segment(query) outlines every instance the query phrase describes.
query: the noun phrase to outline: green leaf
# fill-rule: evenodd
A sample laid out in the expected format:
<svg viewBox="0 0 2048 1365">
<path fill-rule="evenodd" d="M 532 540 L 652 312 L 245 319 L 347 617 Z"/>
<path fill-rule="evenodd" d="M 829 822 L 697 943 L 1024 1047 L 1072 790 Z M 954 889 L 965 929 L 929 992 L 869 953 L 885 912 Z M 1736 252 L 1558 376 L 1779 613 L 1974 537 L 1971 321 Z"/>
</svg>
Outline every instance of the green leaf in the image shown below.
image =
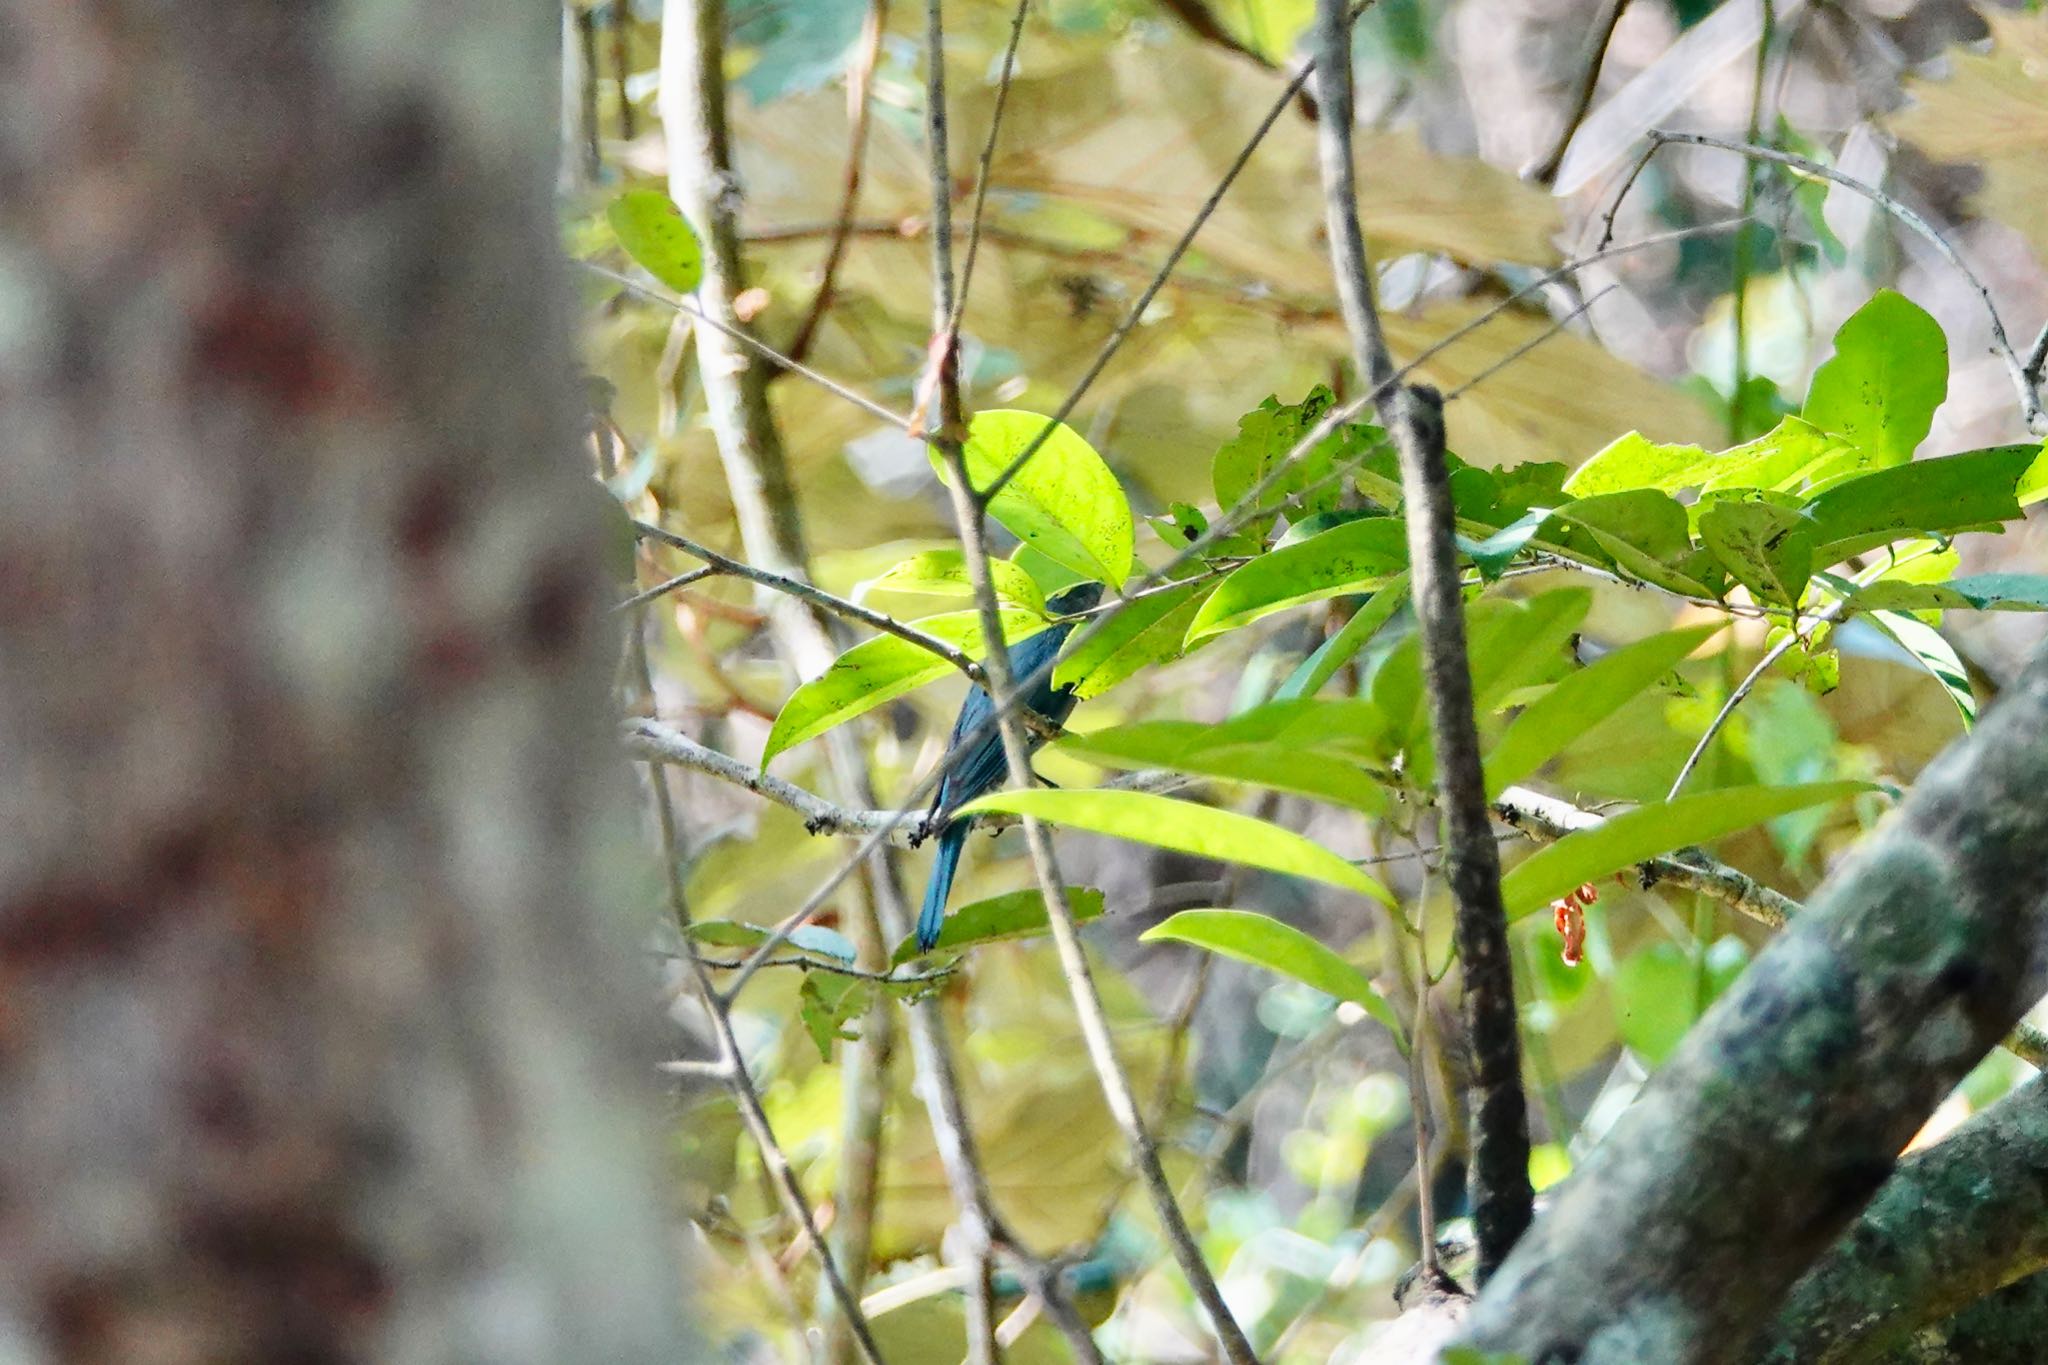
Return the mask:
<svg viewBox="0 0 2048 1365">
<path fill-rule="evenodd" d="M 1327 386 L 1317 386 L 1299 404 L 1283 405 L 1271 396 L 1240 418 L 1238 434 L 1218 450 L 1212 462 L 1212 481 L 1219 509 L 1232 509 L 1252 492 L 1329 411 L 1336 400 Z M 1314 486 L 1289 515 L 1290 520 L 1335 509 L 1343 493 L 1342 480 L 1331 476 L 1338 467 L 1359 457 L 1383 436 L 1377 429 L 1361 424 L 1344 424 L 1316 444 L 1279 477 L 1261 500 L 1271 506 Z"/>
<path fill-rule="evenodd" d="M 2048 576 L 2016 573 L 1992 573 L 1960 577 L 1943 582 L 1922 583 L 1883 579 L 1855 591 L 1850 605 L 1857 610 L 1913 611 L 1930 609 L 2031 611 L 2048 610 Z"/>
<path fill-rule="evenodd" d="M 1806 510 L 1816 524 L 1815 566 L 1825 567 L 1879 545 L 1914 535 L 1937 535 L 2015 519 L 2021 514 L 2014 488 L 2039 451 L 2033 444 L 1989 448 L 1945 457 L 1922 460 L 1867 474 L 1830 487 L 1807 503 Z"/>
<path fill-rule="evenodd" d="M 895 564 L 879 576 L 857 585 L 855 595 L 858 600 L 876 590 L 954 597 L 971 597 L 973 592 L 964 553 L 956 548 L 926 551 Z M 1034 577 L 1023 567 L 1006 559 L 989 560 L 991 584 L 1000 603 L 1041 616 L 1047 615 L 1045 597 Z"/>
<path fill-rule="evenodd" d="M 1404 571 L 1386 582 L 1349 618 L 1339 630 L 1314 651 L 1275 692 L 1275 701 L 1313 696 L 1376 634 L 1408 599 L 1409 575 Z"/>
<path fill-rule="evenodd" d="M 1304 747 L 1300 742 L 1278 740 L 1233 742 L 1225 728 L 1189 721 L 1153 721 L 1120 726 L 1067 737 L 1054 746 L 1060 752 L 1104 766 L 1124 769 L 1163 768 L 1180 773 L 1228 780 L 1328 801 L 1373 815 L 1385 812 L 1387 800 L 1384 786 L 1350 759 Z"/>
<path fill-rule="evenodd" d="M 1658 634 L 1617 650 L 1570 674 L 1525 709 L 1510 724 L 1485 762 L 1488 794 L 1493 796 L 1539 769 L 1571 743 L 1670 672 L 1726 623 L 1717 623 Z"/>
<path fill-rule="evenodd" d="M 1130 573 L 1135 527 L 1128 502 L 1113 472 L 1089 444 L 1064 423 L 1054 423 L 1042 443 L 990 502 L 988 515 L 1054 561 L 1083 576 L 1120 589 Z M 970 485 L 978 491 L 992 485 L 1047 428 L 1050 418 L 1021 410 L 995 409 L 977 413 L 970 421 L 963 456 Z M 930 458 L 943 479 L 947 477 L 944 458 L 933 448 Z"/>
<path fill-rule="evenodd" d="M 1376 881 L 1334 853 L 1282 827 L 1241 814 L 1143 792 L 1099 789 L 1003 791 L 969 802 L 961 812 L 1003 811 L 1205 857 L 1229 861 L 1328 883 L 1391 904 L 1391 897 Z"/>
<path fill-rule="evenodd" d="M 1712 470 L 1719 457 L 1711 455 L 1699 446 L 1656 443 L 1631 430 L 1585 461 L 1565 481 L 1564 490 L 1577 498 L 1646 489 L 1671 492 L 1698 485 Z"/>
<path fill-rule="evenodd" d="M 1193 909 L 1179 912 L 1141 935 L 1141 942 L 1166 940 L 1185 943 L 1282 974 L 1342 1001 L 1356 1003 L 1405 1044 L 1405 1036 L 1397 1015 L 1361 970 L 1318 941 L 1290 925 L 1261 913 L 1232 909 Z"/>
<path fill-rule="evenodd" d="M 674 203 L 663 192 L 642 189 L 624 192 L 607 205 L 607 218 L 621 246 L 632 259 L 662 284 L 683 295 L 696 290 L 703 277 L 703 253 L 697 234 Z"/>
<path fill-rule="evenodd" d="M 1031 938 L 1048 932 L 1048 913 L 1041 892 L 1035 888 L 1016 891 L 973 902 L 947 914 L 933 951 L 955 950 L 994 942 Z M 1091 888 L 1067 887 L 1066 897 L 1077 924 L 1100 918 L 1106 908 L 1103 892 Z M 892 955 L 892 965 L 901 965 L 924 955 L 911 934 L 898 944 Z"/>
<path fill-rule="evenodd" d="M 1937 680 L 1957 708 L 1966 731 L 1973 727 L 1978 713 L 1976 698 L 1966 670 L 1953 648 L 1934 628 L 1911 616 L 1888 611 L 1873 611 L 1866 618 L 1906 651 Z"/>
<path fill-rule="evenodd" d="M 953 665 L 926 648 L 889 634 L 862 642 L 843 653 L 816 678 L 796 688 L 778 714 L 764 748 L 763 766 L 783 751 L 953 671 Z M 977 612 L 966 611 L 926 617 L 913 623 L 918 629 L 979 659 L 985 651 Z M 1044 617 L 1007 607 L 1000 612 L 1006 641 L 1012 644 L 1048 627 Z"/>
<path fill-rule="evenodd" d="M 1699 530 L 1703 542 L 1729 573 L 1759 599 L 1796 607 L 1813 570 L 1814 524 L 1796 511 L 1759 501 L 1722 500 L 1709 505 L 1700 515 Z"/>
<path fill-rule="evenodd" d="M 1597 827 L 1574 832 L 1530 856 L 1503 877 L 1502 892 L 1509 918 L 1518 918 L 1544 906 L 1573 888 L 1681 847 L 1702 843 L 1786 813 L 1874 789 L 1871 783 L 1845 780 L 1788 787 L 1746 786 L 1686 795 L 1672 801 L 1650 803 L 1610 818 Z"/>
<path fill-rule="evenodd" d="M 2048 441 L 2044 441 L 2041 446 L 2035 448 L 2035 455 L 2020 479 L 2015 490 L 2017 500 L 2022 507 L 2028 507 L 2048 496 Z"/>
<path fill-rule="evenodd" d="M 1710 595 L 1705 585 L 1676 567 L 1692 550 L 1686 509 L 1667 493 L 1646 489 L 1582 498 L 1557 508 L 1554 519 L 1571 527 L 1570 543 L 1583 550 L 1589 547 L 1628 575 L 1655 586 L 1690 596 Z"/>
<path fill-rule="evenodd" d="M 1054 677 L 1055 685 L 1074 684 L 1077 698 L 1084 701 L 1099 695 L 1150 665 L 1179 657 L 1184 651 L 1188 626 L 1215 585 L 1206 580 L 1150 593 L 1122 607 L 1057 664 Z"/>
<path fill-rule="evenodd" d="M 823 1060 L 830 1062 L 832 1043 L 836 1040 L 855 1041 L 859 1036 L 847 1027 L 851 1020 L 866 1012 L 873 997 L 868 983 L 855 978 L 812 972 L 806 974 L 799 992 L 799 1008 L 802 1019 Z"/>
<path fill-rule="evenodd" d="M 1492 712 L 1517 690 L 1550 679 L 1567 665 L 1565 646 L 1591 606 L 1590 590 L 1569 587 L 1544 593 L 1528 600 L 1482 599 L 1466 605 L 1468 663 L 1477 713 Z M 1373 701 L 1386 716 L 1391 733 L 1408 746 L 1417 765 L 1414 777 L 1419 784 L 1429 781 L 1431 762 L 1417 750 L 1427 743 L 1428 723 L 1424 708 L 1419 636 L 1411 636 L 1398 645 L 1373 677 Z"/>
<path fill-rule="evenodd" d="M 1339 525 L 1298 543 L 1265 553 L 1226 577 L 1189 626 L 1187 637 L 1190 644 L 1292 606 L 1380 586 L 1407 567 L 1405 528 L 1391 517 L 1372 517 Z"/>
<path fill-rule="evenodd" d="M 691 923 L 686 932 L 695 941 L 719 947 L 755 948 L 773 937 L 770 929 L 744 922 L 727 920 L 701 920 Z M 856 960 L 857 951 L 852 941 L 833 929 L 813 924 L 798 925 L 785 939 L 792 948 L 833 959 L 849 966 Z"/>
<path fill-rule="evenodd" d="M 1507 527 L 1481 541 L 1475 542 L 1462 535 L 1455 536 L 1458 549 L 1472 559 L 1483 579 L 1489 582 L 1497 579 L 1515 556 L 1535 538 L 1552 514 L 1548 508 L 1534 508 L 1524 514 Z"/>
<path fill-rule="evenodd" d="M 1934 413 L 1947 394 L 1948 348 L 1942 329 L 1926 311 L 1893 290 L 1881 290 L 1841 326 L 1835 337 L 1835 355 L 1815 372 L 1801 415 L 1805 420 L 1872 453 L 1885 465 L 1904 464 L 1928 433 Z"/>
</svg>

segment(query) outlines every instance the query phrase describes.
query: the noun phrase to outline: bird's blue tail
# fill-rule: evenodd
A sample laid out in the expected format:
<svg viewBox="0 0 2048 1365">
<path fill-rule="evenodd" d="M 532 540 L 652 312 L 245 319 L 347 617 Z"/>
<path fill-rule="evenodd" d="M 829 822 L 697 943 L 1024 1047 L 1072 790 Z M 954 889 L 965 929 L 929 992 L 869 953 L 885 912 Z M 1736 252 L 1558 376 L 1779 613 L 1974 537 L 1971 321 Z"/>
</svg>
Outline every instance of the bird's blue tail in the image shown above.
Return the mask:
<svg viewBox="0 0 2048 1365">
<path fill-rule="evenodd" d="M 933 947 L 939 936 L 952 883 L 969 828 L 966 822 L 955 822 L 942 832 L 926 892 L 915 930 L 918 950 L 925 953 Z"/>
</svg>

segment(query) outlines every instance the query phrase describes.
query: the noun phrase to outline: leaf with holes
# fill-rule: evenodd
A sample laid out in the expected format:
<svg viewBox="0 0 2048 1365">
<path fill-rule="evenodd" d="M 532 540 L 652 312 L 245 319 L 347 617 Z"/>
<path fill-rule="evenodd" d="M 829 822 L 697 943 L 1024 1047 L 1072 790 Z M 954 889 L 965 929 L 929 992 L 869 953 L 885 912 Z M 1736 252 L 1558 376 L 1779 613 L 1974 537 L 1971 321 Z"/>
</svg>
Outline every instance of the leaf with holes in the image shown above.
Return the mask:
<svg viewBox="0 0 2048 1365">
<path fill-rule="evenodd" d="M 1934 413 L 1946 396 L 1948 376 L 1948 346 L 1941 328 L 1927 312 L 1894 290 L 1880 290 L 1843 324 L 1835 335 L 1835 355 L 1816 370 L 1800 415 L 1816 427 L 1841 436 L 1874 455 L 1885 466 L 1904 464 L 1928 433 Z"/>
</svg>

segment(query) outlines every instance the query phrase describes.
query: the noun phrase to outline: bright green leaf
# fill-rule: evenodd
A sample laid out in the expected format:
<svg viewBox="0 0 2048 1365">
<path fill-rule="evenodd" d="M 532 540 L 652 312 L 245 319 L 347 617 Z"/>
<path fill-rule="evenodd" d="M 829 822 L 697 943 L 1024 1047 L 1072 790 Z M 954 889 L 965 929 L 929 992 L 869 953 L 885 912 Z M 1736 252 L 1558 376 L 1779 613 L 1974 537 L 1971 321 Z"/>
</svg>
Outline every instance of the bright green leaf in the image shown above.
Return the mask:
<svg viewBox="0 0 2048 1365">
<path fill-rule="evenodd" d="M 1094 698 L 1151 665 L 1175 658 L 1184 653 L 1187 629 L 1214 586 L 1212 582 L 1199 582 L 1153 591 L 1124 606 L 1085 639 L 1055 667 L 1055 684 L 1073 684 L 1079 700 Z"/>
<path fill-rule="evenodd" d="M 864 641 L 839 656 L 820 676 L 796 688 L 776 718 L 763 752 L 763 766 L 783 751 L 953 671 L 953 665 L 927 649 L 891 634 Z M 984 652 L 978 612 L 965 611 L 924 618 L 913 623 L 916 628 L 978 659 Z M 1007 643 L 1013 643 L 1047 628 L 1045 618 L 1014 609 L 1003 609 L 1001 616 Z"/>
<path fill-rule="evenodd" d="M 1035 888 L 1007 893 L 971 903 L 948 913 L 933 951 L 955 950 L 994 942 L 1038 937 L 1048 931 L 1048 914 L 1041 892 Z M 1103 892 L 1091 888 L 1067 887 L 1067 901 L 1077 923 L 1089 922 L 1104 914 L 1105 902 Z M 906 937 L 892 953 L 892 965 L 899 965 L 923 956 L 913 935 Z"/>
<path fill-rule="evenodd" d="M 971 596 L 973 592 L 963 551 L 955 548 L 922 552 L 891 567 L 880 576 L 860 584 L 855 593 L 863 598 L 868 591 L 882 590 L 944 596 Z M 1024 567 L 1004 559 L 989 560 L 991 583 L 1000 602 L 1042 616 L 1046 614 L 1045 598 L 1036 581 Z"/>
<path fill-rule="evenodd" d="M 1856 781 L 1836 781 L 1789 787 L 1746 786 L 1686 795 L 1671 801 L 1649 803 L 1608 819 L 1598 826 L 1570 834 L 1530 856 L 1503 877 L 1502 895 L 1511 919 L 1528 914 L 1578 886 L 1678 848 L 1706 842 L 1786 813 L 1872 789 L 1872 784 Z"/>
<path fill-rule="evenodd" d="M 1813 570 L 1814 524 L 1797 512 L 1765 502 L 1723 500 L 1710 505 L 1700 514 L 1699 529 L 1702 541 L 1730 574 L 1760 600 L 1796 607 Z"/>
<path fill-rule="evenodd" d="M 1335 401 L 1329 387 L 1319 385 L 1298 404 L 1282 405 L 1272 396 L 1239 419 L 1239 433 L 1219 449 L 1212 462 L 1212 481 L 1219 508 L 1232 509 L 1251 494 L 1331 409 Z M 1377 429 L 1360 424 L 1343 424 L 1287 468 L 1261 498 L 1264 505 L 1274 505 L 1298 493 L 1303 497 L 1290 519 L 1335 509 L 1343 492 L 1341 479 L 1333 476 L 1335 470 L 1360 456 L 1383 436 Z"/>
<path fill-rule="evenodd" d="M 1318 941 L 1282 921 L 1255 912 L 1231 909 L 1193 909 L 1179 912 L 1141 935 L 1141 942 L 1168 940 L 1186 943 L 1287 976 L 1335 998 L 1359 1005 L 1400 1039 L 1405 1037 L 1397 1015 L 1361 970 Z"/>
<path fill-rule="evenodd" d="M 1928 433 L 1934 413 L 1947 394 L 1948 348 L 1942 329 L 1927 312 L 1897 292 L 1885 288 L 1842 324 L 1835 337 L 1835 355 L 1816 370 L 1801 415 L 1805 420 L 1875 454 L 1884 465 L 1904 464 Z"/>
<path fill-rule="evenodd" d="M 1389 517 L 1372 517 L 1342 524 L 1287 547 L 1270 551 L 1240 568 L 1223 580 L 1190 625 L 1187 638 L 1190 644 L 1289 607 L 1380 586 L 1407 566 L 1405 530 L 1400 521 Z"/>
<path fill-rule="evenodd" d="M 1656 443 L 1631 430 L 1581 464 L 1564 482 L 1564 490 L 1578 498 L 1644 489 L 1672 492 L 1697 485 L 1710 473 L 1719 457 L 1711 455 L 1699 446 Z"/>
<path fill-rule="evenodd" d="M 1158 767 L 1191 775 L 1217 778 L 1329 801 L 1376 816 L 1387 808 L 1386 788 L 1351 759 L 1280 740 L 1230 742 L 1222 728 L 1189 721 L 1151 721 L 1068 736 L 1055 746 L 1058 751 L 1109 767 L 1135 769 Z"/>
<path fill-rule="evenodd" d="M 1120 588 L 1130 574 L 1135 529 L 1129 505 L 1115 475 L 1094 449 L 1065 423 L 1053 423 L 1041 444 L 989 503 L 989 516 L 1056 562 L 1083 576 Z M 977 490 L 988 488 L 1045 432 L 1050 419 L 1038 413 L 992 408 L 972 417 L 963 454 L 969 482 Z M 944 458 L 934 448 L 930 458 L 943 479 L 947 476 Z"/>
<path fill-rule="evenodd" d="M 1717 623 L 1659 634 L 1618 649 L 1571 673 L 1517 716 L 1486 759 L 1487 791 L 1492 796 L 1536 771 L 1571 743 L 1666 675 L 1724 625 Z"/>
<path fill-rule="evenodd" d="M 872 999 L 872 992 L 866 982 L 850 977 L 811 972 L 806 974 L 799 992 L 799 1007 L 802 1020 L 824 1061 L 830 1062 L 833 1041 L 837 1040 L 854 1041 L 859 1037 L 848 1027 L 852 1019 L 866 1012 Z"/>
<path fill-rule="evenodd" d="M 1348 618 L 1342 627 L 1311 654 L 1275 692 L 1275 701 L 1313 696 L 1385 625 L 1407 600 L 1409 579 L 1405 570 L 1388 581 Z"/>
<path fill-rule="evenodd" d="M 1321 881 L 1391 904 L 1391 897 L 1377 882 L 1341 857 L 1289 830 L 1249 816 L 1144 792 L 1107 789 L 1080 790 L 999 791 L 969 803 L 962 812 L 1002 811 L 1183 852 Z"/>
<path fill-rule="evenodd" d="M 645 189 L 623 192 L 607 206 L 607 218 L 621 246 L 633 260 L 664 285 L 682 295 L 696 290 L 703 277 L 703 252 L 696 232 L 665 193 Z"/>
<path fill-rule="evenodd" d="M 692 923 L 687 931 L 692 940 L 715 946 L 753 949 L 773 937 L 771 930 L 756 925 L 730 920 L 700 920 Z M 833 929 L 815 924 L 797 926 L 786 938 L 787 944 L 798 950 L 818 954 L 850 966 L 856 959 L 857 951 L 852 941 Z"/>
</svg>

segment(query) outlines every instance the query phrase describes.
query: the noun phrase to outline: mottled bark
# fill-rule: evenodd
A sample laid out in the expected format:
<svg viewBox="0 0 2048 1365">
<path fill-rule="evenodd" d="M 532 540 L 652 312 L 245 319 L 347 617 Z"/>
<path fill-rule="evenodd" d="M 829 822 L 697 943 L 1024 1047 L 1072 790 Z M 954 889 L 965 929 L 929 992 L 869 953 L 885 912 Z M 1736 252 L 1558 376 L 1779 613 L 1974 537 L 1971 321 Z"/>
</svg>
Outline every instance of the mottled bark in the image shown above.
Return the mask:
<svg viewBox="0 0 2048 1365">
<path fill-rule="evenodd" d="M 2038 1075 L 2002 1101 L 1968 1121 L 1942 1142 L 1904 1160 L 1846 1234 L 1795 1286 L 1758 1358 L 1774 1365 L 1827 1365 L 1875 1358 L 1883 1351 L 1903 1346 L 1917 1329 L 1959 1312 L 2004 1285 L 2048 1266 L 2048 1081 Z"/>
<path fill-rule="evenodd" d="M 578 442 L 566 311 L 553 248 L 557 13 L 481 0 L 283 6 L 244 0 L 13 4 L 0 16 L 0 421 L 8 472 L 0 509 L 0 1268 L 0 1355 L 50 1361 L 655 1361 L 687 1356 L 649 1096 L 654 1018 L 628 964 L 629 915 L 599 911 L 601 826 L 622 786 L 604 751 L 608 725 L 595 496 Z"/>
<path fill-rule="evenodd" d="M 2048 766 L 2048 654 L 2041 655 L 1976 729 L 1924 772 L 1901 808 L 1866 840 L 1695 1029 L 1540 1218 L 1475 1306 L 1466 1339 L 1488 1350 L 1518 1352 L 1533 1361 L 1709 1363 L 1742 1359 L 1795 1279 L 1825 1252 L 1892 1172 L 1897 1153 L 1943 1096 L 2039 995 L 2041 980 L 2035 942 L 2048 895 L 2048 807 L 2038 797 Z"/>
<path fill-rule="evenodd" d="M 2039 1365 L 2048 1336 L 2048 1272 L 2027 1277 L 1967 1306 L 1952 1317 L 1914 1332 L 1907 1340 L 1874 1358 L 1888 1365 Z"/>
</svg>

